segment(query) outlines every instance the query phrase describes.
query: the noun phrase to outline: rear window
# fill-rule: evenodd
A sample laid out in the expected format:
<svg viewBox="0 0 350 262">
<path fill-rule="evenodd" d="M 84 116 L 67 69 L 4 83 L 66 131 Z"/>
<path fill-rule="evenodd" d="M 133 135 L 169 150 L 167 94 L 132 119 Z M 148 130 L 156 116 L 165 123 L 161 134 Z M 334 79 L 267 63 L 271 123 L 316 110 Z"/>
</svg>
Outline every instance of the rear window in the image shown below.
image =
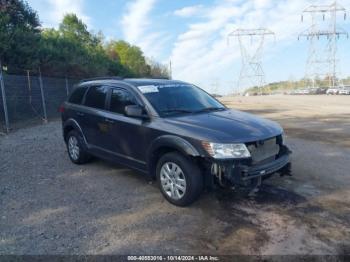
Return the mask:
<svg viewBox="0 0 350 262">
<path fill-rule="evenodd" d="M 91 87 L 90 87 L 87 93 L 85 100 L 85 105 L 91 107 L 100 109 L 104 109 L 105 107 L 105 102 L 107 94 L 108 88 L 104 86 L 93 86 Z"/>
<path fill-rule="evenodd" d="M 82 102 L 83 97 L 87 89 L 87 87 L 85 86 L 79 86 L 81 87 L 77 87 L 72 93 L 68 101 L 71 103 L 77 104 L 81 104 Z"/>
</svg>

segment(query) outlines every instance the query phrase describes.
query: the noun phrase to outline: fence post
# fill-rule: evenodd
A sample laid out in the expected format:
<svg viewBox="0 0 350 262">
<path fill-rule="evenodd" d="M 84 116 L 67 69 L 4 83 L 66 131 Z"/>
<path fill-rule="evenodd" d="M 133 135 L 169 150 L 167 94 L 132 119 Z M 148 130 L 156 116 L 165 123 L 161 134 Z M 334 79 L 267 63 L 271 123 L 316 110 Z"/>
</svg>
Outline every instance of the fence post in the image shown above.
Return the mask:
<svg viewBox="0 0 350 262">
<path fill-rule="evenodd" d="M 68 98 L 69 92 L 69 88 L 67 75 L 65 78 L 65 83 L 67 96 Z"/>
<path fill-rule="evenodd" d="M 44 92 L 43 87 L 42 77 L 40 67 L 39 68 L 39 84 L 41 92 L 42 104 L 44 116 L 44 121 L 46 124 L 48 120 L 47 119 L 46 105 L 45 100 Z"/>
<path fill-rule="evenodd" d="M 6 96 L 5 91 L 5 87 L 3 77 L 2 66 L 1 59 L 0 61 L 0 81 L 2 97 L 3 106 L 5 119 L 5 125 L 6 133 L 9 133 L 10 128 L 9 125 L 8 113 L 7 106 Z"/>
<path fill-rule="evenodd" d="M 32 93 L 31 88 L 30 75 L 30 71 L 28 70 L 26 70 L 27 72 L 28 89 L 29 91 L 29 103 L 32 104 Z"/>
</svg>

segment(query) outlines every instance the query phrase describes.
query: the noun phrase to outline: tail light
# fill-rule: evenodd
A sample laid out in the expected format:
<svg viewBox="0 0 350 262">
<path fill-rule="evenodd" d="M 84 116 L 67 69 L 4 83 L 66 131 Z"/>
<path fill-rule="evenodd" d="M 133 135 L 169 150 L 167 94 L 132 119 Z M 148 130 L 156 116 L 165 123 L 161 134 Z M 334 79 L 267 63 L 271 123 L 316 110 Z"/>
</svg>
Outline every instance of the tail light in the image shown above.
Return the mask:
<svg viewBox="0 0 350 262">
<path fill-rule="evenodd" d="M 63 113 L 65 110 L 64 106 L 62 105 L 61 105 L 58 110 L 58 112 Z"/>
</svg>

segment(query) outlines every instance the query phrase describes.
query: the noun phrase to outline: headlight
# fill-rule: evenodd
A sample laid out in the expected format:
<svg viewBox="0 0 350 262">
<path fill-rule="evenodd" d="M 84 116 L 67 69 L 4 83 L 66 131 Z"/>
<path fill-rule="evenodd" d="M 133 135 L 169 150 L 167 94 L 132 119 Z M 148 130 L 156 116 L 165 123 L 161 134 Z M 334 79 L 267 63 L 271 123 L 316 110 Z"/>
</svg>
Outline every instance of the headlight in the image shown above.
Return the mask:
<svg viewBox="0 0 350 262">
<path fill-rule="evenodd" d="M 217 143 L 205 142 L 203 140 L 202 144 L 204 148 L 208 153 L 210 155 L 214 158 L 219 159 L 240 158 L 248 158 L 251 156 L 249 151 L 245 145 L 246 144 L 221 144 Z"/>
</svg>

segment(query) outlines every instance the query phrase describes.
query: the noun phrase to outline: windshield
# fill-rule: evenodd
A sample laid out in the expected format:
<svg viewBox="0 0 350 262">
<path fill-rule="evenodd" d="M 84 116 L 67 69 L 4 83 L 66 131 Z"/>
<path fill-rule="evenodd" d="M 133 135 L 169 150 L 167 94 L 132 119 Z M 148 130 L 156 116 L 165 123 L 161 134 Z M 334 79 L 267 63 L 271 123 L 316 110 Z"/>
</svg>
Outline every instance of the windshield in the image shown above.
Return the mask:
<svg viewBox="0 0 350 262">
<path fill-rule="evenodd" d="M 220 110 L 225 110 L 224 106 L 212 97 L 202 90 L 192 85 L 186 84 L 173 84 L 171 85 L 160 85 L 138 86 L 139 89 L 148 100 L 160 116 L 167 116 L 177 114 L 185 114 L 202 112 Z"/>
</svg>

